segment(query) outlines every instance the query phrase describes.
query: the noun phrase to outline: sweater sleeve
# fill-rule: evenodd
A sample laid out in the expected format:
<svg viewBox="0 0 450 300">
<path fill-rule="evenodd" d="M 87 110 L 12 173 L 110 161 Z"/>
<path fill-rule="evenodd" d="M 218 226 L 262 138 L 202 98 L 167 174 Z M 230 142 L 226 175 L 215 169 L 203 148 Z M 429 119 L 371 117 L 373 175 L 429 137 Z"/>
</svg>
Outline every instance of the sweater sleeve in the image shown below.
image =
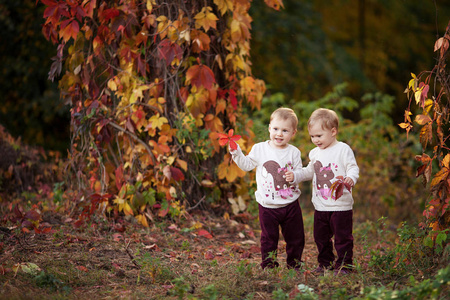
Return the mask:
<svg viewBox="0 0 450 300">
<path fill-rule="evenodd" d="M 295 177 L 298 182 L 307 181 L 312 180 L 314 176 L 314 168 L 313 164 L 314 160 L 313 157 L 313 151 L 315 150 L 312 150 L 309 154 L 309 159 L 310 161 L 307 166 L 302 168 L 296 173 L 295 172 Z"/>
<path fill-rule="evenodd" d="M 296 185 L 300 183 L 300 177 L 299 172 L 300 174 L 303 164 L 302 166 L 301 151 L 296 148 L 295 148 L 296 150 L 294 154 L 294 157 L 297 158 L 293 160 L 292 171 L 294 175 L 294 180 L 290 183 Z"/>
<path fill-rule="evenodd" d="M 252 170 L 257 166 L 257 162 L 253 159 L 251 155 L 249 155 L 253 152 L 251 150 L 248 156 L 244 155 L 241 149 L 238 144 L 238 149 L 230 152 L 232 156 L 233 161 L 235 162 L 238 167 L 244 171 L 248 171 Z"/>
<path fill-rule="evenodd" d="M 350 147 L 349 146 L 345 156 L 346 162 L 345 161 L 346 168 L 346 176 L 352 179 L 354 183 L 355 185 L 359 177 L 359 168 L 356 161 L 354 154 Z"/>
</svg>

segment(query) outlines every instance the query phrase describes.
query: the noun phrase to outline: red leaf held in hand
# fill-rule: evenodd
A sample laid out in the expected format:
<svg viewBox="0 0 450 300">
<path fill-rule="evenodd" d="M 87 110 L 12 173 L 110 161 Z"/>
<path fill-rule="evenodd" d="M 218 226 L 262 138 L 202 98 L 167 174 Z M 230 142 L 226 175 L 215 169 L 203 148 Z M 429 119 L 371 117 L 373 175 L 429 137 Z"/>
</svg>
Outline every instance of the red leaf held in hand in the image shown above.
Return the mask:
<svg viewBox="0 0 450 300">
<path fill-rule="evenodd" d="M 229 142 L 231 150 L 235 150 L 237 149 L 237 145 L 236 141 L 237 141 L 242 137 L 239 135 L 234 135 L 234 131 L 233 129 L 229 129 L 228 134 L 220 133 L 218 133 L 219 139 L 219 144 L 222 146 L 224 146 L 228 144 Z"/>
</svg>

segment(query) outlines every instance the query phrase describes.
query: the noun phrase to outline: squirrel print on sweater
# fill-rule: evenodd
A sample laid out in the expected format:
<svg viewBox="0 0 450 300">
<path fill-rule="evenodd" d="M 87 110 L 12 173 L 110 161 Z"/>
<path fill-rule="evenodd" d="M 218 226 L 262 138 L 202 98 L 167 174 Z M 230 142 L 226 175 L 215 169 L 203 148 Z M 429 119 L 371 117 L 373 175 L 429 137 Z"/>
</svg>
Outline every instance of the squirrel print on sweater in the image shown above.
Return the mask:
<svg viewBox="0 0 450 300">
<path fill-rule="evenodd" d="M 291 167 L 289 162 L 286 167 L 282 167 L 275 161 L 270 160 L 263 164 L 264 169 L 263 170 L 263 177 L 268 178 L 268 174 L 271 174 L 273 179 L 273 186 L 271 182 L 267 182 L 267 186 L 265 186 L 266 193 L 266 197 L 270 196 L 268 194 L 272 189 L 272 198 L 273 200 L 275 195 L 273 189 L 274 187 L 276 193 L 283 199 L 287 199 L 287 197 L 293 197 L 293 191 L 289 183 L 285 178 L 285 173 L 288 169 L 288 167 Z"/>
<path fill-rule="evenodd" d="M 331 189 L 332 183 L 331 181 L 335 176 L 333 172 L 330 163 L 329 165 L 324 167 L 320 161 L 316 161 L 314 164 L 314 168 L 316 176 L 316 186 L 319 193 L 322 197 L 326 200 L 331 197 Z"/>
</svg>

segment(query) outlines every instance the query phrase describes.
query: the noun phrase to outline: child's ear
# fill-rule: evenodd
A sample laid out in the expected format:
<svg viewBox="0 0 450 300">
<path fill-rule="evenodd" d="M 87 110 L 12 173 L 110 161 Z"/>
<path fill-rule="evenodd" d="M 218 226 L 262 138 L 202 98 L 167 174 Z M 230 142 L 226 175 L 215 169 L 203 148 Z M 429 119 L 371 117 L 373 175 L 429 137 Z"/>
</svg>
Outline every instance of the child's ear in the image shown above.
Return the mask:
<svg viewBox="0 0 450 300">
<path fill-rule="evenodd" d="M 331 130 L 333 138 L 334 137 L 337 135 L 337 130 L 334 126 Z"/>
</svg>

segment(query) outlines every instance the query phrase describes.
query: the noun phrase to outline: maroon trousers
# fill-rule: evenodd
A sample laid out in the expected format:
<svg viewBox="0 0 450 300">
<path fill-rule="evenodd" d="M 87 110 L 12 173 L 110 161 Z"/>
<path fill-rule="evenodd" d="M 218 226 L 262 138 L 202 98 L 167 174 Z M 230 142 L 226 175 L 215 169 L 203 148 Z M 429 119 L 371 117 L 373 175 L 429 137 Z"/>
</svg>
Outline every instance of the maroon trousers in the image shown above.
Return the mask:
<svg viewBox="0 0 450 300">
<path fill-rule="evenodd" d="M 325 268 L 334 268 L 336 269 L 341 267 L 348 268 L 353 264 L 353 246 L 352 223 L 353 211 L 317 211 L 316 209 L 314 217 L 314 239 L 319 253 L 318 256 L 318 261 L 319 265 Z M 334 235 L 334 245 L 338 257 L 335 263 L 335 256 L 333 252 L 333 245 L 332 238 Z"/>
<path fill-rule="evenodd" d="M 274 209 L 268 208 L 259 205 L 259 219 L 262 232 L 261 233 L 261 247 L 262 261 L 261 266 L 263 269 L 267 267 L 271 268 L 279 266 L 278 262 L 276 261 L 279 236 L 279 228 L 281 225 L 281 231 L 286 243 L 287 267 L 298 269 L 301 267 L 301 259 L 305 243 L 305 239 L 302 212 L 298 200 L 284 207 Z"/>
</svg>

